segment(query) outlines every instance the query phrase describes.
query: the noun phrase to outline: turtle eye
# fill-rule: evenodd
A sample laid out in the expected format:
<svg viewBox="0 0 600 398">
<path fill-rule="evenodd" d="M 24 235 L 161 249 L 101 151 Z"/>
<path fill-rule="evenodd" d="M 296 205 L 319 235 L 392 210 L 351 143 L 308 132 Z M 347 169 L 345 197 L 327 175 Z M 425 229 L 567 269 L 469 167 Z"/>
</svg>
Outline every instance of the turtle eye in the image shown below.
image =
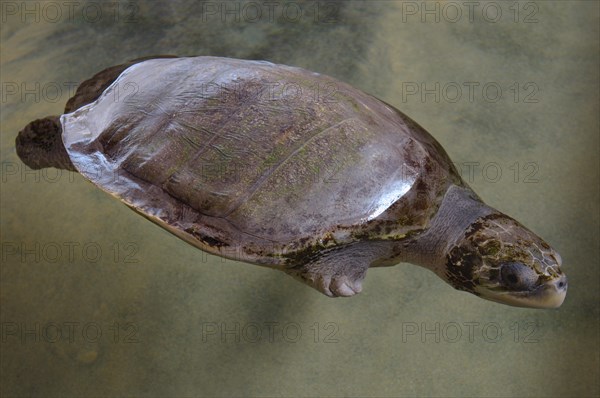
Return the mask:
<svg viewBox="0 0 600 398">
<path fill-rule="evenodd" d="M 519 291 L 527 290 L 534 286 L 538 279 L 536 272 L 531 268 L 521 263 L 515 262 L 506 263 L 501 266 L 500 273 L 500 278 L 503 284 L 508 290 Z"/>
</svg>

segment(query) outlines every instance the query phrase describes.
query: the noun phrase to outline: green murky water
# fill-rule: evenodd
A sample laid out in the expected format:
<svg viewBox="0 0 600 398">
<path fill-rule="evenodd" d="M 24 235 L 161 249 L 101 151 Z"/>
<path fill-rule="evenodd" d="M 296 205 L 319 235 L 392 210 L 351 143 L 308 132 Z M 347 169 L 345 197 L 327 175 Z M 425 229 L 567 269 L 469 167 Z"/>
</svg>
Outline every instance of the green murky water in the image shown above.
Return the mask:
<svg viewBox="0 0 600 398">
<path fill-rule="evenodd" d="M 1 396 L 597 396 L 599 392 L 599 233 L 598 2 L 478 2 L 471 8 L 461 2 L 291 2 L 253 3 L 140 1 L 117 3 L 9 2 L 2 2 L 1 55 L 2 111 L 0 133 L 1 177 Z M 363 293 L 351 299 L 329 299 L 280 272 L 205 255 L 143 219 L 75 174 L 30 171 L 18 159 L 13 145 L 16 134 L 29 120 L 61 112 L 75 85 L 101 69 L 137 57 L 154 54 L 213 55 L 266 60 L 300 66 L 337 77 L 394 104 L 429 130 L 444 146 L 477 192 L 491 205 L 515 217 L 550 242 L 562 255 L 570 286 L 566 302 L 559 310 L 535 310 L 506 307 L 452 289 L 429 271 L 409 265 L 369 271 Z"/>
</svg>

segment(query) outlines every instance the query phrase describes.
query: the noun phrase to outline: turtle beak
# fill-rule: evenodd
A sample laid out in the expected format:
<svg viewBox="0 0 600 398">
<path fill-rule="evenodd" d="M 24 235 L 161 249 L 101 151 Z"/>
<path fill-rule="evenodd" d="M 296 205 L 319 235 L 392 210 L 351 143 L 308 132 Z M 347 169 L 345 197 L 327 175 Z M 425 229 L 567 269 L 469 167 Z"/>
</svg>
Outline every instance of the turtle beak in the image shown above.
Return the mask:
<svg viewBox="0 0 600 398">
<path fill-rule="evenodd" d="M 537 308 L 557 308 L 561 306 L 566 296 L 568 284 L 566 275 L 563 274 L 558 277 L 546 282 L 529 294 L 525 301 L 526 301 L 528 307 Z"/>
<path fill-rule="evenodd" d="M 529 292 L 498 292 L 482 291 L 478 292 L 482 298 L 513 306 L 530 308 L 545 309 L 557 308 L 561 306 L 566 296 L 568 284 L 566 275 L 562 274 L 559 276 L 547 281 L 543 284 L 539 286 L 534 290 Z"/>
</svg>

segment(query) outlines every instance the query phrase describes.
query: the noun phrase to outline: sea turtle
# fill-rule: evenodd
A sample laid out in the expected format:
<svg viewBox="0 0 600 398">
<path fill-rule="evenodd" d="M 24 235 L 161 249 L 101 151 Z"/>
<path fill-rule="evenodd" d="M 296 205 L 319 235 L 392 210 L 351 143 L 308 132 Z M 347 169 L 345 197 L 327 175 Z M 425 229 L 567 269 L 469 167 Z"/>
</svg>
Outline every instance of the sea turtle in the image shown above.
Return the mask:
<svg viewBox="0 0 600 398">
<path fill-rule="evenodd" d="M 200 249 L 216 255 L 283 270 L 329 296 L 351 296 L 361 291 L 367 268 L 407 262 L 427 267 L 454 287 L 494 301 L 517 306 L 548 308 L 561 306 L 566 294 L 567 280 L 561 269 L 561 257 L 547 243 L 510 217 L 484 204 L 462 179 L 442 147 L 422 127 L 390 105 L 331 77 L 298 68 L 265 62 L 202 56 L 198 57 L 149 57 L 106 69 L 80 85 L 61 117 L 53 116 L 31 122 L 17 135 L 16 150 L 23 162 L 33 169 L 53 167 L 77 171 L 103 190 L 116 197 L 138 213 Z"/>
</svg>

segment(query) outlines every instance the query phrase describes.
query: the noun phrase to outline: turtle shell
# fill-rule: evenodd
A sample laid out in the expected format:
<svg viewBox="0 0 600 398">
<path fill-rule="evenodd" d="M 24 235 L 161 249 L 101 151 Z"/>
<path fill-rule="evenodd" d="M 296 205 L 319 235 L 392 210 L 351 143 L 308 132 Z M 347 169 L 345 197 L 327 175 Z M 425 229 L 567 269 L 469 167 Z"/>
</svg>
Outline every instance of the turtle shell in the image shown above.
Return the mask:
<svg viewBox="0 0 600 398">
<path fill-rule="evenodd" d="M 141 214 L 201 249 L 226 257 L 265 265 L 284 266 L 303 259 L 298 253 L 318 254 L 320 250 L 361 240 L 401 239 L 427 228 L 449 184 L 463 184 L 445 152 L 425 130 L 393 107 L 361 91 L 330 77 L 298 68 L 257 61 L 247 61 L 214 57 L 148 59 L 129 67 L 93 102 L 61 117 L 64 144 L 73 163 L 82 175 Z"/>
</svg>

